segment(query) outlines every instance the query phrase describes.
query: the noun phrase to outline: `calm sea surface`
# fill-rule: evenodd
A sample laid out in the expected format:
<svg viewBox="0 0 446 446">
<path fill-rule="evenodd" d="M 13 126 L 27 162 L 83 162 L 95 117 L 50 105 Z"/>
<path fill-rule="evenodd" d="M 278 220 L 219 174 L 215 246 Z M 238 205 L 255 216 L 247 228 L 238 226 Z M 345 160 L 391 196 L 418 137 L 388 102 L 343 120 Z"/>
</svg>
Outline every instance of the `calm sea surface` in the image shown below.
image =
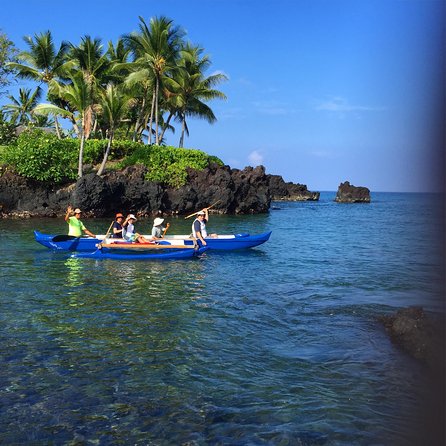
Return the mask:
<svg viewBox="0 0 446 446">
<path fill-rule="evenodd" d="M 375 193 L 370 204 L 341 205 L 333 202 L 334 193 L 323 193 L 318 203 L 274 203 L 269 214 L 250 216 L 211 216 L 208 229 L 220 233 L 274 231 L 268 243 L 244 252 L 207 252 L 201 259 L 151 262 L 76 259 L 65 253 L 52 252 L 33 241 L 33 229 L 54 233 L 67 233 L 64 219 L 0 220 L 0 444 L 275 445 L 378 445 L 411 444 L 411 429 L 419 422 L 417 409 L 426 385 L 425 369 L 391 343 L 376 317 L 412 304 L 437 313 L 442 307 L 440 222 L 436 218 L 440 197 L 434 195 Z M 190 232 L 190 220 L 171 219 L 170 234 Z M 97 233 L 106 233 L 110 220 L 83 220 L 88 228 Z M 137 221 L 138 231 L 149 233 L 151 221 Z"/>
</svg>

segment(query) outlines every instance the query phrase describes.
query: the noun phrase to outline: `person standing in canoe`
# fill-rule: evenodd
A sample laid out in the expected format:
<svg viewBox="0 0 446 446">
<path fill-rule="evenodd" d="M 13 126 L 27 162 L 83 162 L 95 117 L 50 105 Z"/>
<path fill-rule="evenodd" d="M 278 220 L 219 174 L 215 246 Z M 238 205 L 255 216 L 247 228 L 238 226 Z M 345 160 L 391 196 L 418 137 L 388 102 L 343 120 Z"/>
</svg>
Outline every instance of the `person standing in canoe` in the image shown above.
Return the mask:
<svg viewBox="0 0 446 446">
<path fill-rule="evenodd" d="M 117 213 L 112 228 L 112 233 L 111 238 L 123 238 L 123 225 L 124 217 L 122 213 Z"/>
<path fill-rule="evenodd" d="M 151 239 L 154 240 L 162 239 L 163 238 L 165 233 L 171 224 L 167 223 L 165 227 L 161 225 L 164 221 L 164 219 L 159 217 L 154 219 L 151 235 Z"/>
<path fill-rule="evenodd" d="M 80 219 L 81 217 L 81 211 L 78 207 L 73 211 L 72 207 L 68 205 L 67 211 L 65 216 L 65 220 L 69 226 L 69 231 L 68 235 L 76 237 L 81 237 L 83 232 L 89 236 L 95 238 L 96 236 L 86 228 Z"/>
<path fill-rule="evenodd" d="M 193 237 L 200 240 L 205 247 L 207 243 L 204 239 L 208 236 L 208 234 L 206 229 L 206 225 L 209 220 L 208 208 L 204 208 L 204 209 L 198 212 L 197 217 L 194 221 L 192 225 L 192 231 Z M 217 234 L 211 234 L 211 237 L 217 237 Z"/>
</svg>

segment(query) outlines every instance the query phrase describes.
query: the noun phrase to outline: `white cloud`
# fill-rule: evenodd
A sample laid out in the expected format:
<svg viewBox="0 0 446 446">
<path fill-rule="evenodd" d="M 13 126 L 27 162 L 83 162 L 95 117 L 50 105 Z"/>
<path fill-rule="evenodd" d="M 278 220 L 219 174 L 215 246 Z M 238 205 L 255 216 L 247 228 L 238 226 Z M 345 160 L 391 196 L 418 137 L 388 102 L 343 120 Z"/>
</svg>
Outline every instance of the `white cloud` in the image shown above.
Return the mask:
<svg viewBox="0 0 446 446">
<path fill-rule="evenodd" d="M 368 111 L 381 111 L 385 109 L 382 107 L 374 107 L 362 105 L 354 105 L 349 103 L 348 100 L 342 97 L 333 97 L 325 101 L 319 101 L 319 103 L 315 105 L 314 109 L 320 111 L 325 111 L 341 113 L 353 112 Z"/>
<path fill-rule="evenodd" d="M 243 86 L 248 86 L 250 87 L 254 85 L 252 81 L 247 78 L 242 77 L 237 79 L 237 82 Z"/>
<path fill-rule="evenodd" d="M 252 103 L 253 105 L 257 110 L 259 112 L 263 114 L 270 115 L 285 115 L 290 112 L 290 111 L 286 109 L 283 105 L 279 104 L 275 101 L 256 101 Z"/>
<path fill-rule="evenodd" d="M 310 154 L 310 155 L 318 158 L 327 159 L 332 159 L 336 158 L 336 154 L 331 151 L 321 149 L 323 150 L 314 150 L 308 153 Z"/>
<path fill-rule="evenodd" d="M 248 155 L 249 164 L 253 166 L 254 167 L 263 164 L 264 158 L 262 154 L 259 151 L 255 150 Z"/>
<path fill-rule="evenodd" d="M 233 107 L 231 108 L 221 108 L 221 110 L 216 111 L 215 115 L 216 114 L 219 120 L 232 119 L 236 118 L 239 119 L 245 119 L 246 115 L 245 110 L 239 107 Z"/>
</svg>

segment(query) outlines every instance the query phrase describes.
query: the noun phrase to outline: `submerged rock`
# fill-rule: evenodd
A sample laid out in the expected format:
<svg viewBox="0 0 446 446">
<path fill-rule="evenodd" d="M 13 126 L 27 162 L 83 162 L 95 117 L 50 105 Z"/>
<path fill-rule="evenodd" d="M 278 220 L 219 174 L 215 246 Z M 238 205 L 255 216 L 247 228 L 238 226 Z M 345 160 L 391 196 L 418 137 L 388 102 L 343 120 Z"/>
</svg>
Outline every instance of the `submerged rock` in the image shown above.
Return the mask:
<svg viewBox="0 0 446 446">
<path fill-rule="evenodd" d="M 350 184 L 349 181 L 344 181 L 346 182 L 340 184 L 334 201 L 340 203 L 370 203 L 370 190 L 365 187 L 357 187 Z"/>
<path fill-rule="evenodd" d="M 430 317 L 425 313 L 422 307 L 409 307 L 398 310 L 395 315 L 386 315 L 379 318 L 389 334 L 392 340 L 411 356 L 429 365 L 433 368 L 444 368 L 444 326 L 441 322 Z"/>
</svg>

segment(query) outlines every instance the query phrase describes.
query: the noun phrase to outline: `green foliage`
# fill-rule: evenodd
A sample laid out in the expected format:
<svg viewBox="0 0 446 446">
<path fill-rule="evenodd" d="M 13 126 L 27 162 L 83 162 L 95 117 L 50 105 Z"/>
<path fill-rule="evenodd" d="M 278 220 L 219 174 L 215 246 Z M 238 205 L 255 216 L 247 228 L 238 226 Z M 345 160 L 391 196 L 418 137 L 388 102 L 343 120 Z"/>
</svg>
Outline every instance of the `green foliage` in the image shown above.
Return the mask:
<svg viewBox="0 0 446 446">
<path fill-rule="evenodd" d="M 222 167 L 223 163 L 220 159 L 214 156 L 210 156 L 199 150 L 177 148 L 169 146 L 159 146 L 153 145 L 149 146 L 139 145 L 139 147 L 130 155 L 125 158 L 120 164 L 121 168 L 137 164 L 142 164 L 148 168 L 146 179 L 150 181 L 159 182 L 166 184 L 173 187 L 179 187 L 187 183 L 187 168 L 191 168 L 201 170 L 207 167 L 212 163 L 216 163 Z"/>
<path fill-rule="evenodd" d="M 6 163 L 5 162 L 5 154 L 8 149 L 8 146 L 4 146 L 0 145 L 0 164 Z"/>
<path fill-rule="evenodd" d="M 71 139 L 65 139 L 59 140 L 56 135 L 44 132 L 40 130 L 24 131 L 17 139 L 16 143 L 10 146 L 3 155 L 5 162 L 13 166 L 18 173 L 23 176 L 41 181 L 58 183 L 68 179 L 76 179 L 76 173 L 77 159 L 79 148 L 79 141 Z"/>
<path fill-rule="evenodd" d="M 60 140 L 56 135 L 36 129 L 23 132 L 17 139 L 15 143 L 0 149 L 0 159 L 13 166 L 20 175 L 42 181 L 59 182 L 76 179 L 76 175 L 79 147 L 79 139 L 68 138 Z M 179 187 L 185 184 L 187 180 L 187 168 L 204 169 L 212 163 L 223 165 L 222 161 L 214 156 L 210 156 L 199 150 L 186 149 L 154 145 L 150 146 L 128 141 L 114 140 L 110 156 L 111 160 L 123 159 L 116 167 L 121 168 L 137 164 L 144 164 L 148 169 L 146 180 L 158 182 L 174 187 Z M 85 145 L 84 158 L 85 163 L 96 164 L 101 162 L 108 140 L 87 140 Z"/>
<path fill-rule="evenodd" d="M 3 92 L 3 88 L 11 83 L 10 77 L 13 73 L 13 70 L 9 68 L 6 64 L 14 60 L 17 53 L 17 50 L 14 45 L 12 41 L 10 41 L 6 34 L 0 31 L 0 96 Z"/>
<path fill-rule="evenodd" d="M 0 112 L 0 145 L 7 145 L 13 143 L 16 139 L 15 127 L 13 123 L 3 120 L 3 116 Z"/>
<path fill-rule="evenodd" d="M 84 153 L 84 159 L 86 163 L 93 164 L 97 164 L 101 162 L 103 158 L 108 142 L 108 139 L 90 139 L 85 142 Z M 111 150 L 108 160 L 118 160 L 130 155 L 136 150 L 141 147 L 141 144 L 135 142 L 123 140 L 117 140 L 113 139 Z"/>
</svg>

